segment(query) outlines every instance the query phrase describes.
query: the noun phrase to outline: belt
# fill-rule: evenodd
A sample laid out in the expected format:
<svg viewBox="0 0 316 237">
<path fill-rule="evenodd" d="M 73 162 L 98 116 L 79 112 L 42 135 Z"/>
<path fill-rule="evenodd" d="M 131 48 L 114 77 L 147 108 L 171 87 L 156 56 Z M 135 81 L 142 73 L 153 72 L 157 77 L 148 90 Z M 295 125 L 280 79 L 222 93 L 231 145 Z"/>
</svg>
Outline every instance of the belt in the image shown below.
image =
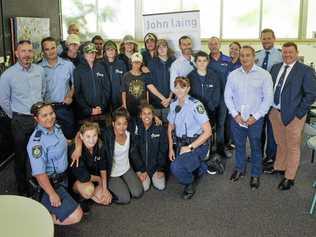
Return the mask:
<svg viewBox="0 0 316 237">
<path fill-rule="evenodd" d="M 16 112 L 12 112 L 13 117 L 14 116 L 27 117 L 33 117 L 33 116 L 29 114 L 25 114 Z"/>
<path fill-rule="evenodd" d="M 180 137 L 175 137 L 176 143 L 186 144 L 190 145 L 189 144 L 195 141 L 198 137 L 198 136 L 194 137 L 188 137 L 184 138 Z"/>
</svg>

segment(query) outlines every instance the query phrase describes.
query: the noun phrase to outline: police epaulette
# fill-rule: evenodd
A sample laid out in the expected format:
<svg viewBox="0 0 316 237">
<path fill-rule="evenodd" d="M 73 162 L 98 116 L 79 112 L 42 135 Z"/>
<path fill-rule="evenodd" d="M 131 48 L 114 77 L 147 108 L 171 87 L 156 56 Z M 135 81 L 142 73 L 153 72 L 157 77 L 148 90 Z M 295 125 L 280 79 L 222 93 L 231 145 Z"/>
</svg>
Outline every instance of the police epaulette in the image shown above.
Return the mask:
<svg viewBox="0 0 316 237">
<path fill-rule="evenodd" d="M 33 142 L 34 141 L 40 141 L 41 135 L 42 135 L 42 131 L 41 130 L 37 130 L 34 136 Z"/>
<path fill-rule="evenodd" d="M 278 48 L 277 50 L 280 52 L 282 52 L 282 49 Z"/>
<path fill-rule="evenodd" d="M 262 50 L 258 50 L 256 51 L 254 52 L 257 53 L 258 53 Z"/>
<path fill-rule="evenodd" d="M 189 100 L 190 100 L 195 103 L 200 102 L 198 100 L 190 96 L 189 95 Z"/>
</svg>

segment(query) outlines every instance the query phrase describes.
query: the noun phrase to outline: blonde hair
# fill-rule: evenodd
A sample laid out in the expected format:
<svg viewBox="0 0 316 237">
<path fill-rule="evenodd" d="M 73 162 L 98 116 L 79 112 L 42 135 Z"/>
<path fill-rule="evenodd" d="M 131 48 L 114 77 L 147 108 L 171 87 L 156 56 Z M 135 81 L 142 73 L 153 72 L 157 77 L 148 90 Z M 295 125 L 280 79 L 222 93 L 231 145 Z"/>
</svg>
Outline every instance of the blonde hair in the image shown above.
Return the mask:
<svg viewBox="0 0 316 237">
<path fill-rule="evenodd" d="M 96 130 L 97 134 L 100 135 L 100 128 L 98 123 L 86 121 L 80 128 L 79 130 L 80 134 L 82 134 L 83 135 L 86 131 L 91 130 Z"/>
</svg>

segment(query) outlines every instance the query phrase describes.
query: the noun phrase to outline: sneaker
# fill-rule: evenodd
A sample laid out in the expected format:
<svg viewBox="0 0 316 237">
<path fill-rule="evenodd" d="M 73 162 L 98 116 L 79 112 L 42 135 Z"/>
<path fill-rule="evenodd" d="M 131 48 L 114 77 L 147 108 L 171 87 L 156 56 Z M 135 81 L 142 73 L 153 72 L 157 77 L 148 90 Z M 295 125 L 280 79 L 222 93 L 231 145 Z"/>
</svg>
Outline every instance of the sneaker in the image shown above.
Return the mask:
<svg viewBox="0 0 316 237">
<path fill-rule="evenodd" d="M 210 165 L 209 164 L 207 171 L 208 174 L 212 175 L 216 175 L 217 174 L 217 170 L 214 166 Z"/>
</svg>

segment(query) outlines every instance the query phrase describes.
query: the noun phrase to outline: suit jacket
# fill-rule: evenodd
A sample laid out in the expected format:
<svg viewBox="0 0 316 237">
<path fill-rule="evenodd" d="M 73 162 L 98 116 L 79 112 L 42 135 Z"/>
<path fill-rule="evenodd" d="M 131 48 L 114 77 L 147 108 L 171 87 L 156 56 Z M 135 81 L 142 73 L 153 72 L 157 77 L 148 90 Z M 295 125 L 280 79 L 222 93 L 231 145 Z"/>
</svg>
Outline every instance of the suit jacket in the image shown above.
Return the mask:
<svg viewBox="0 0 316 237">
<path fill-rule="evenodd" d="M 300 119 L 306 115 L 310 107 L 314 102 L 316 98 L 316 79 L 315 72 L 308 66 L 297 61 L 294 65 L 287 78 L 281 94 L 281 117 L 282 121 L 285 126 L 287 125 L 296 117 Z M 284 62 L 273 65 L 270 72 L 272 77 L 274 86 L 277 80 L 277 77 L 282 66 Z"/>
</svg>

